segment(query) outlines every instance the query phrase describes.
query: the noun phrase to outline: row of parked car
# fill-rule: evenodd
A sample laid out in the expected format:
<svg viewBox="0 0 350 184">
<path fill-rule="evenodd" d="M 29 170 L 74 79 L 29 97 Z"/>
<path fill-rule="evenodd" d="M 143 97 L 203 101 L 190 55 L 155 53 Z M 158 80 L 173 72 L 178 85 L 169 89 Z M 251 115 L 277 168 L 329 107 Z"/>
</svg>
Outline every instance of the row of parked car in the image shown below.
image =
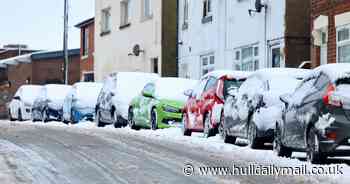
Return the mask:
<svg viewBox="0 0 350 184">
<path fill-rule="evenodd" d="M 192 132 L 203 132 L 205 137 L 215 136 L 218 132 L 226 143 L 235 143 L 237 138 L 249 139 L 251 148 L 256 149 L 264 147 L 266 143 L 272 143 L 274 151 L 280 156 L 291 157 L 293 151 L 307 152 L 307 158 L 313 163 L 319 163 L 325 161 L 328 156 L 350 156 L 350 150 L 345 146 L 350 146 L 350 64 L 329 64 L 311 70 L 284 68 L 277 68 L 263 69 L 252 73 L 239 71 L 214 71 L 207 74 L 198 81 L 194 80 L 174 78 L 162 78 L 155 74 L 124 72 L 112 74 L 106 78 L 103 84 L 95 83 L 78 83 L 73 86 L 57 85 L 35 86 L 22 86 L 18 91 L 9 105 L 9 113 L 11 120 L 25 120 L 42 121 L 46 122 L 53 119 L 69 122 L 76 123 L 84 119 L 90 120 L 95 119 L 97 126 L 101 127 L 112 124 L 117 128 L 129 125 L 132 129 L 149 128 L 155 130 L 159 128 L 167 128 L 178 122 L 182 122 L 184 136 L 191 136 Z"/>
</svg>

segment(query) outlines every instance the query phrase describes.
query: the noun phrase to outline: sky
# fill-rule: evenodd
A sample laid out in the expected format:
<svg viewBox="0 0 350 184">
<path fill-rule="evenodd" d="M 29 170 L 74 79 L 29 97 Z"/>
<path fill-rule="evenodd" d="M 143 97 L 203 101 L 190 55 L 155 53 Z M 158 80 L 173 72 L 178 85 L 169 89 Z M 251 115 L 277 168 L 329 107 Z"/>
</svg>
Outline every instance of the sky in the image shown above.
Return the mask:
<svg viewBox="0 0 350 184">
<path fill-rule="evenodd" d="M 31 49 L 50 50 L 59 50 L 63 48 L 63 18 L 64 0 L 2 0 L 0 8 L 0 18 L 1 22 L 0 27 L 0 47 L 7 44 L 27 44 Z M 80 34 L 79 29 L 74 27 L 77 23 L 94 16 L 94 0 L 69 0 L 69 48 L 80 48 Z"/>
</svg>

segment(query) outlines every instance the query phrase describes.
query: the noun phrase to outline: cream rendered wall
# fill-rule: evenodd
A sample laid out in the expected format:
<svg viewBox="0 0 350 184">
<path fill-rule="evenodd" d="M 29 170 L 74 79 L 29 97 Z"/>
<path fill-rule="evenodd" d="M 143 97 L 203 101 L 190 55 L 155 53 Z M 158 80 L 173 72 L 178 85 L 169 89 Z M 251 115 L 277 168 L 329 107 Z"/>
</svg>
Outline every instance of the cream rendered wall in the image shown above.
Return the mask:
<svg viewBox="0 0 350 184">
<path fill-rule="evenodd" d="M 113 72 L 130 71 L 152 72 L 152 68 L 151 59 L 157 57 L 159 61 L 159 73 L 161 73 L 161 36 L 162 0 L 152 0 L 152 6 L 153 18 L 146 20 L 142 20 L 141 11 L 141 0 L 130 0 L 131 12 L 131 26 L 120 30 L 120 0 L 95 0 L 95 31 L 95 63 L 94 65 L 96 80 L 99 81 L 103 80 L 107 75 Z M 102 10 L 109 7 L 111 8 L 111 33 L 100 37 L 101 29 L 101 14 Z M 132 49 L 135 44 L 139 44 L 145 52 L 141 53 L 139 57 L 133 56 L 128 56 L 132 51 Z"/>
</svg>

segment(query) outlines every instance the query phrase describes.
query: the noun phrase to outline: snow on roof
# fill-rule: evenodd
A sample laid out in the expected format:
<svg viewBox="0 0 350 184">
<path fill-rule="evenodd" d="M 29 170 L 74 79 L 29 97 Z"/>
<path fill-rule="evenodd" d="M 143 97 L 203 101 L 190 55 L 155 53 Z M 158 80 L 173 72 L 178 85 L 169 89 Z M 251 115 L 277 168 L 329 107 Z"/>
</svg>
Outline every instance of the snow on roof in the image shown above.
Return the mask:
<svg viewBox="0 0 350 184">
<path fill-rule="evenodd" d="M 311 70 L 305 69 L 287 68 L 264 68 L 266 69 L 262 69 L 258 70 L 252 74 L 252 76 L 256 76 L 259 78 L 263 78 L 268 79 L 278 77 L 285 77 L 300 78 L 304 78 L 309 74 Z"/>
<path fill-rule="evenodd" d="M 0 65 L 4 67 L 6 67 L 8 65 L 17 65 L 19 63 L 30 63 L 31 61 L 31 54 L 24 54 L 26 55 L 22 55 L 6 59 L 2 60 L 0 60 Z"/>
<path fill-rule="evenodd" d="M 225 76 L 229 76 L 236 79 L 243 79 L 249 77 L 252 73 L 253 72 L 241 71 L 225 70 L 218 70 L 211 72 L 207 74 L 204 76 L 202 77 L 204 78 L 210 76 L 217 78 L 220 78 Z"/>
<path fill-rule="evenodd" d="M 323 72 L 327 75 L 329 76 L 332 81 L 336 81 L 337 79 L 346 77 L 350 77 L 350 63 L 338 63 L 334 64 L 329 64 L 323 65 L 319 67 L 318 66 L 315 70 L 316 73 Z"/>
</svg>

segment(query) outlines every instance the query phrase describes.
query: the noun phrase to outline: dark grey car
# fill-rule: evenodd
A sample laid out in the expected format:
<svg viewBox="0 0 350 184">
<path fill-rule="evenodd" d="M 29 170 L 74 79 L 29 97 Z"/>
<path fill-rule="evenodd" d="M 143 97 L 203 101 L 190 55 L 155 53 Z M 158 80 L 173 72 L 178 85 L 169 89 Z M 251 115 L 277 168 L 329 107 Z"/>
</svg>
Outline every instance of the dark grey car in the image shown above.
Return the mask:
<svg viewBox="0 0 350 184">
<path fill-rule="evenodd" d="M 314 70 L 311 75 L 304 79 L 300 86 L 297 88 L 293 94 L 280 96 L 285 105 L 282 116 L 282 121 L 276 123 L 275 131 L 274 148 L 275 152 L 280 156 L 290 157 L 293 151 L 300 151 L 307 152 L 307 159 L 313 163 L 321 163 L 326 160 L 328 156 L 346 156 L 350 155 L 350 150 L 343 146 L 350 146 L 349 142 L 350 136 L 350 64 L 333 64 L 320 67 Z"/>
</svg>

